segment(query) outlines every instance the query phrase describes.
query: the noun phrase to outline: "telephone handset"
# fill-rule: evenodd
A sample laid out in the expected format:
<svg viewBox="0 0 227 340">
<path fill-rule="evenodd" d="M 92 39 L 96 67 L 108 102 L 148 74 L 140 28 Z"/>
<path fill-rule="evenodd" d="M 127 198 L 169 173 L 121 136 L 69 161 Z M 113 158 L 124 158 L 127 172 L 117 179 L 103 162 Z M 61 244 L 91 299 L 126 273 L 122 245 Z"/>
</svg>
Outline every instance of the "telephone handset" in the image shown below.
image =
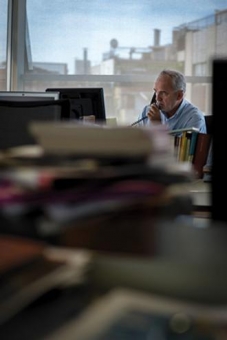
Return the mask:
<svg viewBox="0 0 227 340">
<path fill-rule="evenodd" d="M 131 124 L 130 126 L 132 126 L 136 125 L 142 121 L 148 118 L 146 117 L 148 116 L 145 116 L 140 119 Z M 156 94 L 154 93 L 151 100 L 150 105 L 156 103 Z"/>
<path fill-rule="evenodd" d="M 154 93 L 151 100 L 150 105 L 154 103 L 156 103 L 156 93 Z"/>
</svg>

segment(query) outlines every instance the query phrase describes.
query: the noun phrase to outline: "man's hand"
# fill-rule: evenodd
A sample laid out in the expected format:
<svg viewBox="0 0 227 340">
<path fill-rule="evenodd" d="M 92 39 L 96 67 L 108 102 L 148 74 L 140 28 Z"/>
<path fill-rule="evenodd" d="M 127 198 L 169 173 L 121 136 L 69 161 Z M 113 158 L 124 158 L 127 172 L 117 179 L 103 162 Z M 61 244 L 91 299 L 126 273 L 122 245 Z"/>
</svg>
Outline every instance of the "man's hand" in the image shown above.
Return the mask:
<svg viewBox="0 0 227 340">
<path fill-rule="evenodd" d="M 152 121 L 155 121 L 160 122 L 161 120 L 160 116 L 160 112 L 156 104 L 155 103 L 151 105 L 149 110 L 147 114 L 148 118 Z"/>
</svg>

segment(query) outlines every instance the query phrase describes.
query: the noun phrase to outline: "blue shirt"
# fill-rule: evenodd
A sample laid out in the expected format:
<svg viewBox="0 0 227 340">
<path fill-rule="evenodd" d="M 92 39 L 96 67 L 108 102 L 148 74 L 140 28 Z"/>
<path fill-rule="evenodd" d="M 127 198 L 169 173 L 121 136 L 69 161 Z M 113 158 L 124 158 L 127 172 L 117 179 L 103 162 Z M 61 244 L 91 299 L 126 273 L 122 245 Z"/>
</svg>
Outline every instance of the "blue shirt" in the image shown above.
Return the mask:
<svg viewBox="0 0 227 340">
<path fill-rule="evenodd" d="M 173 130 L 185 128 L 189 128 L 193 127 L 198 128 L 200 132 L 205 133 L 207 132 L 206 128 L 206 124 L 203 112 L 198 108 L 185 99 L 183 99 L 183 100 L 179 107 L 175 113 L 172 117 L 168 118 L 165 115 L 162 111 L 160 111 L 161 121 L 162 124 L 166 124 L 168 126 L 169 130 Z M 150 105 L 148 105 L 144 107 L 144 108 L 138 119 L 140 119 L 146 116 L 149 110 Z M 152 124 L 152 123 L 149 118 L 145 118 L 144 120 L 139 123 L 139 125 L 147 125 Z"/>
</svg>

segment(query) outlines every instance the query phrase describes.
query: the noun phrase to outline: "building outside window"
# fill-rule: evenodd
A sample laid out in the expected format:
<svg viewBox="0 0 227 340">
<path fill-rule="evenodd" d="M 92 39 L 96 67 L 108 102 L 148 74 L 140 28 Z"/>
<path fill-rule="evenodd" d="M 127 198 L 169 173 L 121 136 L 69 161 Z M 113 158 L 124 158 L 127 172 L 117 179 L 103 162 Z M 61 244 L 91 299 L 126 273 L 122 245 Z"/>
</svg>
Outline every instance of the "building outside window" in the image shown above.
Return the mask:
<svg viewBox="0 0 227 340">
<path fill-rule="evenodd" d="M 0 72 L 0 83 L 1 89 L 15 90 L 42 91 L 51 87 L 104 87 L 104 92 L 107 117 L 116 117 L 119 124 L 129 124 L 136 120 L 144 105 L 150 102 L 152 96 L 153 82 L 162 68 L 173 68 L 183 72 L 187 80 L 187 90 L 186 97 L 201 108 L 205 114 L 211 114 L 211 59 L 216 56 L 227 57 L 227 6 L 224 0 L 211 1 L 207 4 L 199 4 L 197 0 L 188 2 L 178 0 L 169 6 L 168 2 L 145 0 L 138 1 L 132 0 L 99 0 L 79 1 L 61 0 L 49 1 L 23 0 L 13 1 L 0 0 L 0 31 L 1 37 Z M 8 26 L 7 25 L 7 6 L 9 6 Z"/>
</svg>

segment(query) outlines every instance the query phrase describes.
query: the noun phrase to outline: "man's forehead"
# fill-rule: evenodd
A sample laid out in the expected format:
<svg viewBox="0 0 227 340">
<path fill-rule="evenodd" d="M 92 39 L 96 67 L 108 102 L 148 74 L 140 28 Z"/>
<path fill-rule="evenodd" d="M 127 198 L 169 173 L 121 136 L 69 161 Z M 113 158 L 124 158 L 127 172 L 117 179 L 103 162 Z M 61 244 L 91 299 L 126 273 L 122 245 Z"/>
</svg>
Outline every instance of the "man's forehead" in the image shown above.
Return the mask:
<svg viewBox="0 0 227 340">
<path fill-rule="evenodd" d="M 172 82 L 170 77 L 166 75 L 162 75 L 158 77 L 155 82 L 154 87 L 154 88 L 159 87 L 161 87 L 165 89 L 166 88 L 172 88 Z"/>
</svg>

